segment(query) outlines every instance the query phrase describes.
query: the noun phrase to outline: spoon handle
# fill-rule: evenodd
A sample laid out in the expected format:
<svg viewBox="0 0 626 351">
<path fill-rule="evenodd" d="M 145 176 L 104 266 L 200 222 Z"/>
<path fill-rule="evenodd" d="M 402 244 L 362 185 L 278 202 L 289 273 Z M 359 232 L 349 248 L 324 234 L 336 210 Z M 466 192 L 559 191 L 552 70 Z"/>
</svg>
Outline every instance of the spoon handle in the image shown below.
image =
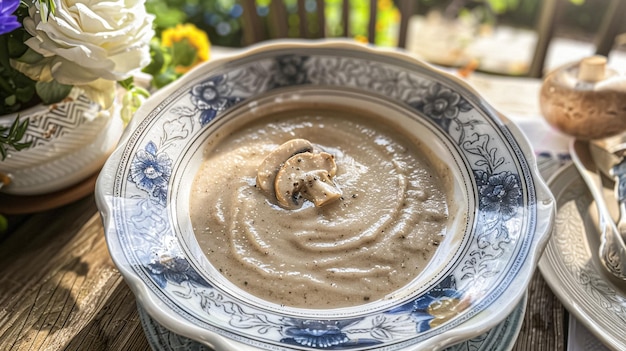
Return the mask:
<svg viewBox="0 0 626 351">
<path fill-rule="evenodd" d="M 615 183 L 615 195 L 618 201 L 619 207 L 619 219 L 617 225 L 617 227 L 622 237 L 622 239 L 626 239 L 626 158 L 623 158 L 621 162 L 614 166 L 611 170 L 611 175 L 613 176 Z"/>
<path fill-rule="evenodd" d="M 588 143 L 576 139 L 570 146 L 572 160 L 581 175 L 591 194 L 597 207 L 601 237 L 601 244 L 599 250 L 600 261 L 610 273 L 622 280 L 626 280 L 626 247 L 611 216 L 604 198 L 603 189 L 601 178 L 589 154 L 589 147 Z"/>
</svg>

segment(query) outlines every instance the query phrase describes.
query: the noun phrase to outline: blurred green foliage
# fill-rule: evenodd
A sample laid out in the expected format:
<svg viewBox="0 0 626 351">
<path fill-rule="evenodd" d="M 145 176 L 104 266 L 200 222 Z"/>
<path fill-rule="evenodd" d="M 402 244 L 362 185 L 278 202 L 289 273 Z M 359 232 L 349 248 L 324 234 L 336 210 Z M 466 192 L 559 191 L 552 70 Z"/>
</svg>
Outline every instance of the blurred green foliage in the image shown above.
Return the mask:
<svg viewBox="0 0 626 351">
<path fill-rule="evenodd" d="M 191 23 L 203 30 L 209 35 L 210 40 L 213 45 L 226 46 L 241 46 L 241 39 L 242 35 L 241 20 L 242 9 L 236 0 L 147 0 L 146 5 L 147 11 L 156 15 L 155 25 L 158 36 L 161 31 L 182 23 Z"/>
<path fill-rule="evenodd" d="M 237 0 L 147 0 L 148 11 L 157 14 L 156 24 L 157 34 L 164 29 L 180 23 L 192 23 L 207 33 L 213 45 L 236 47 L 242 46 L 242 7 Z M 450 16 L 460 16 L 471 13 L 485 22 L 504 24 L 520 27 L 533 28 L 538 18 L 542 0 L 416 0 L 416 14 L 426 14 L 429 10 L 437 9 Z M 562 17 L 560 25 L 578 32 L 595 32 L 600 24 L 609 0 L 570 0 Z M 396 38 L 398 17 L 397 8 L 393 5 L 398 0 L 379 0 L 379 10 L 376 43 L 380 45 L 394 45 Z M 367 36 L 367 24 L 369 13 L 369 1 L 357 0 L 350 0 L 352 12 L 350 33 L 354 36 Z M 325 0 L 325 14 L 327 26 L 327 36 L 338 37 L 344 32 L 341 21 L 341 0 Z M 288 12 L 289 36 L 298 37 L 297 0 L 284 0 Z M 257 0 L 257 14 L 267 23 L 270 0 Z M 316 14 L 316 0 L 306 0 L 305 5 L 310 23 L 314 23 Z"/>
<path fill-rule="evenodd" d="M 243 10 L 237 0 L 146 0 L 147 11 L 156 15 L 155 25 L 158 36 L 165 29 L 172 27 L 180 23 L 193 23 L 208 34 L 212 45 L 238 47 L 242 45 L 242 28 L 241 17 Z M 379 6 L 378 26 L 380 30 L 377 34 L 377 45 L 393 45 L 398 17 L 392 0 L 381 0 Z M 352 12 L 350 33 L 354 36 L 367 36 L 367 25 L 369 13 L 369 1 L 351 0 Z M 342 0 L 326 0 L 325 14 L 327 25 L 327 36 L 338 37 L 344 32 L 341 21 L 341 6 Z M 288 35 L 293 38 L 298 36 L 299 20 L 297 13 L 297 0 L 285 0 L 288 16 L 289 30 Z M 257 12 L 261 19 L 267 22 L 268 18 L 270 0 L 257 0 Z M 305 5 L 311 24 L 315 23 L 316 9 L 316 0 L 307 0 Z"/>
</svg>

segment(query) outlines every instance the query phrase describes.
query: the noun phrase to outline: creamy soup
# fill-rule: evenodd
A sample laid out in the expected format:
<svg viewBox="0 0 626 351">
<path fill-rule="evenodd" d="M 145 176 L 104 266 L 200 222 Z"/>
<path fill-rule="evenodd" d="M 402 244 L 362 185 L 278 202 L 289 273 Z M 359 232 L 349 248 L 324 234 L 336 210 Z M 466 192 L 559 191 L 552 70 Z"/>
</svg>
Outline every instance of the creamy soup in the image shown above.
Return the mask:
<svg viewBox="0 0 626 351">
<path fill-rule="evenodd" d="M 292 307 L 325 308 L 353 306 L 381 299 L 411 282 L 427 265 L 445 234 L 449 220 L 448 197 L 444 185 L 450 182 L 447 172 L 437 172 L 426 147 L 400 133 L 394 128 L 367 118 L 333 110 L 316 109 L 281 112 L 244 126 L 215 145 L 208 146 L 203 164 L 195 177 L 190 201 L 191 219 L 198 242 L 212 264 L 230 281 L 247 292 L 265 300 Z M 279 201 L 276 196 L 259 186 L 259 168 L 270 154 L 293 139 L 304 139 L 312 144 L 316 154 L 325 155 L 324 162 L 334 161 L 336 168 L 326 174 L 329 184 L 338 190 L 331 200 L 320 204 L 307 198 L 304 188 L 293 188 L 295 194 L 286 197 L 287 205 Z"/>
</svg>

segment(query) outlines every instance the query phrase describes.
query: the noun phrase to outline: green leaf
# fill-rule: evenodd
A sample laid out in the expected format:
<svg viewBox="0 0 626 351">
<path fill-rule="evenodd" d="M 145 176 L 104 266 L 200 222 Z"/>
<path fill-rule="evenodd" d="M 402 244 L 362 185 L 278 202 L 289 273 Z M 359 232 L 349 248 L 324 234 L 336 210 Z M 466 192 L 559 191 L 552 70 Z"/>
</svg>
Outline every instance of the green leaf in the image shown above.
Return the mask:
<svg viewBox="0 0 626 351">
<path fill-rule="evenodd" d="M 126 90 L 129 90 L 133 88 L 134 86 L 134 79 L 132 76 L 122 81 L 118 81 L 118 84 Z"/>
<path fill-rule="evenodd" d="M 4 100 L 5 105 L 10 106 L 16 104 L 17 100 L 16 95 L 11 95 L 7 97 Z"/>
<path fill-rule="evenodd" d="M 29 123 L 29 121 L 30 120 L 26 119 L 21 123 L 19 124 L 15 137 L 17 140 L 21 140 L 25 134 L 26 130 L 27 131 Z"/>
<path fill-rule="evenodd" d="M 20 102 L 28 102 L 32 100 L 34 96 L 35 92 L 35 86 L 33 85 L 28 85 L 16 89 L 15 91 L 15 95 Z"/>
<path fill-rule="evenodd" d="M 163 50 L 158 40 L 152 40 L 150 43 L 150 49 L 151 61 L 142 71 L 153 76 L 158 74 L 162 71 L 165 64 L 166 59 L 165 59 Z"/>
<path fill-rule="evenodd" d="M 183 40 L 173 43 L 172 50 L 172 66 L 189 66 L 195 61 L 197 54 L 197 49 L 189 43 L 188 39 L 183 39 Z"/>
<path fill-rule="evenodd" d="M 18 151 L 22 150 L 31 146 L 31 142 L 21 142 L 29 123 L 28 118 L 21 122 L 20 122 L 19 115 L 13 122 L 9 128 L 4 127 L 0 127 L 0 155 L 3 161 L 7 157 L 9 148 L 13 148 L 14 150 Z"/>
<path fill-rule="evenodd" d="M 24 52 L 25 53 L 18 58 L 15 60 L 29 64 L 34 64 L 44 59 L 44 57 L 40 54 L 29 48 Z"/>
<path fill-rule="evenodd" d="M 17 130 L 19 125 L 19 122 L 17 118 L 16 119 L 12 124 L 9 131 L 9 136 L 13 136 L 16 135 Z"/>
<path fill-rule="evenodd" d="M 134 93 L 137 95 L 147 98 L 151 96 L 150 92 L 143 88 L 139 87 L 134 87 L 133 89 L 133 93 Z"/>
<path fill-rule="evenodd" d="M 6 77 L 3 73 L 2 69 L 0 69 L 0 95 L 1 93 L 12 94 L 13 90 L 10 77 Z"/>
<path fill-rule="evenodd" d="M 152 84 L 157 88 L 161 88 L 170 83 L 176 80 L 179 77 L 174 72 L 170 70 L 166 70 L 165 72 L 155 75 L 153 79 Z"/>
<path fill-rule="evenodd" d="M 72 85 L 66 85 L 59 83 L 56 81 L 49 82 L 37 82 L 35 86 L 37 94 L 42 100 L 43 104 L 50 104 L 61 101 L 68 95 L 72 88 Z"/>
<path fill-rule="evenodd" d="M 17 143 L 13 144 L 13 146 L 16 151 L 20 151 L 27 148 L 31 146 L 31 143 L 29 142 L 27 143 Z"/>
<path fill-rule="evenodd" d="M 173 6 L 170 7 L 167 2 L 153 1 L 146 1 L 146 10 L 150 13 L 154 14 L 158 14 L 154 20 L 155 26 L 160 29 L 165 28 L 173 27 L 180 23 L 184 23 L 187 17 L 184 11 Z"/>
<path fill-rule="evenodd" d="M 29 47 L 24 43 L 25 39 L 23 33 L 20 32 L 25 31 L 23 28 L 20 28 L 7 37 L 7 50 L 9 58 L 17 58 L 23 55 L 27 51 Z"/>
</svg>

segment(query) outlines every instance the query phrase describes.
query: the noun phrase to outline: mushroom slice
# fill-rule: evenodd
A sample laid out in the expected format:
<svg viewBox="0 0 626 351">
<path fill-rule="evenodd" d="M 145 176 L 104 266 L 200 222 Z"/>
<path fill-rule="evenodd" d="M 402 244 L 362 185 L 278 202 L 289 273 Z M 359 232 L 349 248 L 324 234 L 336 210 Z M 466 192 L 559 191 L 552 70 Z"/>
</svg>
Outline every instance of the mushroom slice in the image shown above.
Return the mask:
<svg viewBox="0 0 626 351">
<path fill-rule="evenodd" d="M 325 152 L 318 153 L 303 153 L 297 154 L 288 159 L 280 169 L 276 175 L 275 184 L 275 193 L 279 204 L 284 207 L 290 209 L 298 208 L 301 204 L 299 200 L 303 197 L 311 201 L 318 207 L 328 204 L 340 198 L 342 193 L 337 187 L 331 179 L 336 173 L 336 164 L 332 155 Z"/>
<path fill-rule="evenodd" d="M 296 154 L 313 151 L 313 145 L 308 140 L 302 139 L 291 139 L 281 145 L 270 153 L 262 162 L 258 167 L 256 184 L 260 189 L 270 194 L 274 194 L 274 186 L 276 174 L 283 165 L 288 159 Z"/>
</svg>

